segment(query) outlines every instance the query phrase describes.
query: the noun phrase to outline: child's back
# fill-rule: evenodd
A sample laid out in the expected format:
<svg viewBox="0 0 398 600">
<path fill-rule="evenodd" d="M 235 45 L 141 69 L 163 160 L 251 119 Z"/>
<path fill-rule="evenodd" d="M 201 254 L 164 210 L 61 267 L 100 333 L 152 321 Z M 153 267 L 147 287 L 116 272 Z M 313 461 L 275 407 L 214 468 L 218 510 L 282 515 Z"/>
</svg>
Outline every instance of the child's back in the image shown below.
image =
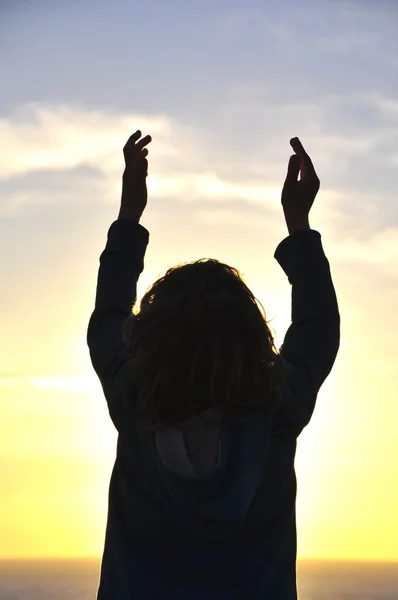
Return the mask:
<svg viewBox="0 0 398 600">
<path fill-rule="evenodd" d="M 296 481 L 294 466 L 297 438 L 312 416 L 318 391 L 332 368 L 338 351 L 340 318 L 328 262 L 323 251 L 320 234 L 308 227 L 289 228 L 291 235 L 279 244 L 275 256 L 292 284 L 292 323 L 288 330 L 278 359 L 288 365 L 289 377 L 283 384 L 282 404 L 275 414 L 259 409 L 243 419 L 234 409 L 220 422 L 211 409 L 187 422 L 184 428 L 171 427 L 155 431 L 142 431 L 130 417 L 124 398 L 133 398 L 138 392 L 131 380 L 129 359 L 121 337 L 121 314 L 128 309 L 123 302 L 143 269 L 143 259 L 150 234 L 142 226 L 125 218 L 113 223 L 109 231 L 107 245 L 101 257 L 96 304 L 88 329 L 88 342 L 93 365 L 102 383 L 112 419 L 119 433 L 116 459 L 109 490 L 109 510 L 98 600 L 171 598 L 175 600 L 296 599 L 296 522 L 295 515 Z"/>
</svg>

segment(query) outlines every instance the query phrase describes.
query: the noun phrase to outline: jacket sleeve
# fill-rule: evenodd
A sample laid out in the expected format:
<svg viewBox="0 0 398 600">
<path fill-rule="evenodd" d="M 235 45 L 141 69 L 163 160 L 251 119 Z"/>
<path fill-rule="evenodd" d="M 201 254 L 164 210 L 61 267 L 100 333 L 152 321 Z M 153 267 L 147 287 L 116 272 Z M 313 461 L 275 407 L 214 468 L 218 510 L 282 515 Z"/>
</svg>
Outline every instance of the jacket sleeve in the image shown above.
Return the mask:
<svg viewBox="0 0 398 600">
<path fill-rule="evenodd" d="M 297 232 L 283 240 L 276 249 L 274 256 L 286 274 L 292 287 L 292 322 L 285 335 L 284 341 L 280 349 L 280 356 L 287 366 L 290 375 L 284 390 L 284 401 L 274 418 L 275 423 L 282 429 L 294 430 L 297 436 L 309 422 L 313 413 L 318 392 L 333 367 L 340 344 L 340 317 L 336 295 L 331 276 L 330 266 L 323 250 L 320 232 L 313 230 L 306 230 Z"/>
<path fill-rule="evenodd" d="M 149 239 L 149 232 L 139 224 L 126 220 L 118 220 L 113 222 L 108 232 L 106 247 L 100 256 L 95 303 L 95 308 L 90 318 L 87 333 L 87 342 L 93 367 L 101 383 L 113 423 L 118 430 L 123 420 L 121 396 L 128 380 L 129 355 L 127 342 L 123 335 L 123 325 L 130 314 L 136 298 L 137 281 L 144 266 L 143 260 Z"/>
</svg>

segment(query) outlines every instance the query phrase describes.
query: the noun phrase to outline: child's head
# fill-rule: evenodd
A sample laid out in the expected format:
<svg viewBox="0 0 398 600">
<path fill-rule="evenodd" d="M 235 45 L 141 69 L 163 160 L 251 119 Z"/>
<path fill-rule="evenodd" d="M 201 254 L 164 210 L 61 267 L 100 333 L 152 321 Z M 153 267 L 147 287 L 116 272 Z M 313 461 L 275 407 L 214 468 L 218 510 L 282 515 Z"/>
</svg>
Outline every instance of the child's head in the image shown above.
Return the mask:
<svg viewBox="0 0 398 600">
<path fill-rule="evenodd" d="M 279 361 L 272 334 L 267 324 L 264 308 L 245 284 L 239 271 L 214 259 L 201 259 L 172 267 L 148 289 L 141 301 L 139 311 L 135 305 L 124 327 L 132 359 L 132 379 L 139 391 L 137 416 L 158 425 L 149 429 L 170 425 L 177 425 L 209 407 L 220 409 L 224 415 L 233 407 L 241 411 L 262 406 L 272 412 L 277 409 L 281 400 L 280 384 L 285 374 L 283 366 Z M 257 302 L 261 305 L 264 315 L 260 312 Z"/>
</svg>

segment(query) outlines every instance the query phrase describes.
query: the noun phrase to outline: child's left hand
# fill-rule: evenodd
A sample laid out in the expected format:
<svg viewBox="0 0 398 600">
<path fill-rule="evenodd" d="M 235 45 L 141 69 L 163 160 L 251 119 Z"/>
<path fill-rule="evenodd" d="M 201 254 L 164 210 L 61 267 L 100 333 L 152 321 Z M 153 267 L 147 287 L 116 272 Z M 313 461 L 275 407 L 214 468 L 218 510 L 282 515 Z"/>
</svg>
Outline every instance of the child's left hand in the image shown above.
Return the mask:
<svg viewBox="0 0 398 600">
<path fill-rule="evenodd" d="M 121 206 L 119 214 L 119 219 L 128 219 L 138 222 L 147 204 L 147 191 L 146 178 L 148 174 L 148 162 L 146 158 L 148 154 L 148 149 L 144 147 L 151 142 L 151 136 L 148 135 L 140 139 L 142 133 L 138 130 L 129 138 L 123 149 L 125 164 L 125 169 L 123 175 Z"/>
</svg>

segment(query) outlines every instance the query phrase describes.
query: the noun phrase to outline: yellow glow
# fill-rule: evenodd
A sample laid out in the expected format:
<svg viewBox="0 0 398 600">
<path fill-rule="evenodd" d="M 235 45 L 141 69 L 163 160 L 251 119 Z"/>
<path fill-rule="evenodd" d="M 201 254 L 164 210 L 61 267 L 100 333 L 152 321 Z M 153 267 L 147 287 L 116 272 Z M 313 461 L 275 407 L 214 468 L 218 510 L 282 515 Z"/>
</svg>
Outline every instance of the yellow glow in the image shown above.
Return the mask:
<svg viewBox="0 0 398 600">
<path fill-rule="evenodd" d="M 84 375 L 16 378 L 2 380 L 2 438 L 3 488 L 0 518 L 1 537 L 0 556 L 84 556 L 102 554 L 106 519 L 108 486 L 115 453 L 116 433 L 110 421 L 100 385 L 92 373 Z M 396 533 L 398 529 L 398 482 L 392 475 L 397 454 L 396 434 L 398 385 L 394 378 L 394 358 L 387 355 L 380 369 L 380 363 L 372 363 L 364 345 L 354 342 L 359 333 L 356 314 L 353 310 L 348 324 L 351 334 L 345 333 L 333 375 L 328 378 L 320 392 L 312 421 L 299 438 L 296 465 L 298 480 L 297 514 L 298 532 L 298 555 L 304 557 L 348 559 L 398 560 Z M 268 319 L 275 317 L 270 325 L 276 330 L 277 347 L 283 340 L 281 333 L 289 324 L 290 297 L 276 295 L 265 297 L 265 290 L 254 283 L 253 290 L 265 306 Z"/>
<path fill-rule="evenodd" d="M 104 222 L 94 239 L 74 239 L 75 252 L 60 270 L 58 260 L 21 277 L 21 287 L 1 324 L 2 366 L 4 377 L 0 379 L 0 427 L 2 472 L 0 502 L 0 557 L 83 556 L 102 554 L 105 532 L 108 486 L 116 448 L 116 432 L 110 420 L 101 386 L 91 366 L 85 339 L 88 320 L 93 307 L 99 254 L 104 247 L 108 221 Z M 394 285 L 391 249 L 380 240 L 374 247 L 381 258 L 366 265 L 357 259 L 358 243 L 348 259 L 333 232 L 323 236 L 326 253 L 330 259 L 342 318 L 340 350 L 334 367 L 319 394 L 313 418 L 299 438 L 296 465 L 298 484 L 297 513 L 299 557 L 398 561 L 398 481 L 396 477 L 398 402 L 396 314 L 398 291 Z M 167 228 L 155 212 L 143 223 L 151 232 L 144 272 L 139 281 L 138 298 L 168 266 L 206 256 L 214 257 L 239 268 L 256 297 L 263 303 L 278 348 L 291 321 L 291 287 L 272 255 L 286 231 L 268 224 L 263 233 L 237 225 L 198 225 L 199 235 L 195 235 L 174 218 Z M 26 309 L 23 289 L 29 288 L 29 313 L 21 327 L 21 315 Z M 82 260 L 81 247 L 87 251 Z M 200 234 L 205 228 L 208 238 Z"/>
</svg>

